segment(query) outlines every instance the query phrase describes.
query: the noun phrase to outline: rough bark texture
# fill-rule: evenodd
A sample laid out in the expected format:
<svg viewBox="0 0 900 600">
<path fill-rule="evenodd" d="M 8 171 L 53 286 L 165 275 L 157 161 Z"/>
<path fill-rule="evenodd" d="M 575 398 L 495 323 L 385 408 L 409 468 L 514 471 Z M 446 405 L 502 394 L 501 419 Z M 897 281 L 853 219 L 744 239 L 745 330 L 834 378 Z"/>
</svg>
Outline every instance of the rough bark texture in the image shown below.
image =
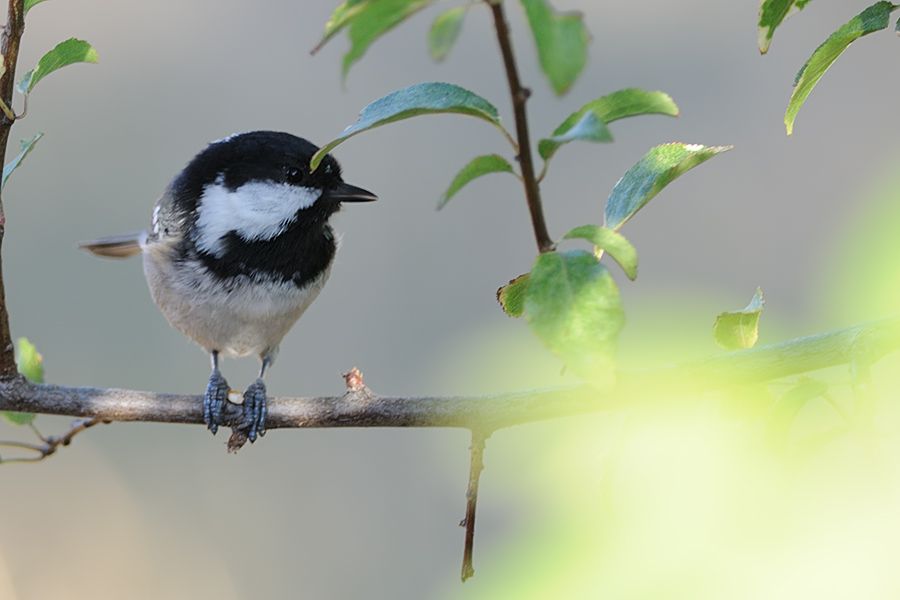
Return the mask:
<svg viewBox="0 0 900 600">
<path fill-rule="evenodd" d="M 0 53 L 2 53 L 3 73 L 0 77 L 0 97 L 7 107 L 11 107 L 20 41 L 24 30 L 24 15 L 23 0 L 9 0 L 7 21 L 0 38 Z M 2 272 L 2 261 L 0 261 L 0 380 L 9 380 L 15 377 L 17 373 L 5 294 Z M 10 133 L 14 120 L 0 111 L 0 156 L 5 157 Z M 1 197 L 0 199 L 0 247 L 1 249 L 5 230 L 6 220 Z"/>
</svg>

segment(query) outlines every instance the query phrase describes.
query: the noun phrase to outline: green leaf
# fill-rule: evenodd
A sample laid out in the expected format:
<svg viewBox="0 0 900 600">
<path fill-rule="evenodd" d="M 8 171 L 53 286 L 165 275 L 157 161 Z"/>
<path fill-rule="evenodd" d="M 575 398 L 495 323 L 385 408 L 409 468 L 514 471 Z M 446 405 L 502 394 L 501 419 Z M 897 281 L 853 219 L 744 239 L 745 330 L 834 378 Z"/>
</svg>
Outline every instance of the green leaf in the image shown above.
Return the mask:
<svg viewBox="0 0 900 600">
<path fill-rule="evenodd" d="M 699 165 L 720 153 L 730 150 L 733 146 L 705 146 L 697 144 L 670 143 L 654 147 L 618 181 L 611 193 L 605 207 L 605 226 L 617 231 L 666 186 L 687 171 Z"/>
<path fill-rule="evenodd" d="M 785 19 L 802 10 L 811 0 L 762 0 L 760 4 L 758 28 L 758 44 L 760 52 L 764 55 L 768 50 L 775 31 Z"/>
<path fill-rule="evenodd" d="M 438 207 L 439 210 L 445 206 L 450 199 L 466 185 L 475 179 L 488 174 L 505 172 L 510 173 L 514 173 L 513 168 L 505 158 L 496 154 L 478 156 L 471 161 L 459 171 L 449 187 L 439 202 Z"/>
<path fill-rule="evenodd" d="M 553 89 L 557 95 L 563 95 L 569 90 L 581 73 L 587 62 L 587 48 L 590 38 L 581 13 L 568 13 L 558 12 L 545 0 L 520 0 L 523 6 L 536 43 L 540 66 L 550 82 Z"/>
<path fill-rule="evenodd" d="M 547 252 L 539 255 L 531 272 L 525 294 L 524 315 L 531 328 L 549 349 L 556 354 L 577 374 L 595 383 L 609 384 L 613 377 L 613 353 L 618 335 L 624 325 L 624 315 L 618 288 L 607 270 L 594 255 L 585 251 L 577 250 L 566 252 Z"/>
<path fill-rule="evenodd" d="M 28 381 L 38 384 L 43 383 L 44 379 L 43 358 L 38 352 L 36 348 L 28 339 L 23 337 L 17 340 L 17 366 L 19 371 Z M 0 414 L 10 422 L 17 425 L 25 425 L 30 423 L 35 419 L 35 414 L 7 411 L 0 411 Z"/>
<path fill-rule="evenodd" d="M 60 43 L 41 58 L 35 68 L 27 72 L 16 88 L 23 94 L 29 94 L 39 81 L 51 73 L 66 66 L 76 63 L 96 63 L 98 59 L 97 52 L 87 41 L 71 38 Z"/>
<path fill-rule="evenodd" d="M 559 135 L 568 130 L 588 112 L 593 112 L 603 121 L 608 124 L 620 119 L 642 115 L 657 114 L 672 116 L 679 116 L 679 109 L 672 98 L 666 93 L 659 91 L 648 91 L 637 88 L 626 88 L 596 99 L 589 102 L 565 119 L 552 134 Z"/>
<path fill-rule="evenodd" d="M 46 0 L 24 0 L 23 15 L 27 15 L 31 8 Z"/>
<path fill-rule="evenodd" d="M 350 48 L 343 58 L 342 63 L 342 75 L 345 79 L 350 69 L 365 53 L 371 45 L 379 38 L 414 14 L 432 4 L 436 0 L 371 0 L 362 4 L 352 7 L 352 14 L 348 19 L 348 37 L 350 41 Z"/>
<path fill-rule="evenodd" d="M 539 153 L 545 161 L 550 159 L 561 144 L 555 141 L 562 137 L 569 137 L 588 114 L 594 114 L 604 125 L 620 119 L 647 114 L 660 114 L 672 116 L 678 116 L 680 110 L 669 95 L 659 91 L 647 91 L 635 88 L 629 88 L 617 91 L 589 102 L 564 120 L 553 132 L 553 137 L 539 141 Z M 609 140 L 586 137 L 575 137 L 574 139 L 590 141 L 608 141 L 612 139 L 610 134 Z"/>
<path fill-rule="evenodd" d="M 504 286 L 500 287 L 497 291 L 497 299 L 505 313 L 509 316 L 517 318 L 522 316 L 524 312 L 525 295 L 527 290 L 530 274 L 526 273 L 511 280 Z"/>
<path fill-rule="evenodd" d="M 375 101 L 363 108 L 356 122 L 345 129 L 340 136 L 329 142 L 314 155 L 310 163 L 313 170 L 317 168 L 324 156 L 341 143 L 358 134 L 393 122 L 427 114 L 461 114 L 475 117 L 489 122 L 502 130 L 498 111 L 491 103 L 470 91 L 454 84 L 429 82 L 417 84 L 394 92 Z"/>
<path fill-rule="evenodd" d="M 887 1 L 881 1 L 867 8 L 836 31 L 821 45 L 813 53 L 810 58 L 797 74 L 793 90 L 786 112 L 784 121 L 788 135 L 792 134 L 794 121 L 799 111 L 816 85 L 828 69 L 847 48 L 854 41 L 863 36 L 886 28 L 889 24 L 890 13 L 898 7 Z"/>
<path fill-rule="evenodd" d="M 464 19 L 468 6 L 462 6 L 448 10 L 437 17 L 434 21 L 430 30 L 428 40 L 429 48 L 432 59 L 439 62 L 446 58 L 456 41 L 462 29 Z"/>
<path fill-rule="evenodd" d="M 748 305 L 743 310 L 720 313 L 717 317 L 713 329 L 714 337 L 718 345 L 727 350 L 733 350 L 750 348 L 754 346 L 758 339 L 759 323 L 765 302 L 761 288 L 757 288 L 756 292 Z"/>
<path fill-rule="evenodd" d="M 10 423 L 16 425 L 27 425 L 33 422 L 36 417 L 35 413 L 29 413 L 9 411 L 0 411 L 0 414 Z"/>
<path fill-rule="evenodd" d="M 582 118 L 569 129 L 550 138 L 540 140 L 538 146 L 539 153 L 545 161 L 549 160 L 561 146 L 572 141 L 612 142 L 614 138 L 604 122 L 594 112 L 586 112 Z"/>
<path fill-rule="evenodd" d="M 329 41 L 347 26 L 357 14 L 361 12 L 370 0 L 347 0 L 338 6 L 333 12 L 326 24 L 323 36 L 310 53 L 315 54 Z"/>
<path fill-rule="evenodd" d="M 570 230 L 563 239 L 584 239 L 590 242 L 600 251 L 608 252 L 621 267 L 629 279 L 633 280 L 637 277 L 638 258 L 636 249 L 625 237 L 609 228 L 592 225 L 584 225 Z"/>
<path fill-rule="evenodd" d="M 39 384 L 44 383 L 44 376 L 43 357 L 37 350 L 35 345 L 30 342 L 27 338 L 22 337 L 17 340 L 17 366 L 19 371 L 26 379 L 32 383 Z"/>
<path fill-rule="evenodd" d="M 29 140 L 20 140 L 20 150 L 19 154 L 3 167 L 2 176 L 2 181 L 0 181 L 0 189 L 4 188 L 11 175 L 21 164 L 44 134 L 42 133 L 37 133 Z"/>
</svg>

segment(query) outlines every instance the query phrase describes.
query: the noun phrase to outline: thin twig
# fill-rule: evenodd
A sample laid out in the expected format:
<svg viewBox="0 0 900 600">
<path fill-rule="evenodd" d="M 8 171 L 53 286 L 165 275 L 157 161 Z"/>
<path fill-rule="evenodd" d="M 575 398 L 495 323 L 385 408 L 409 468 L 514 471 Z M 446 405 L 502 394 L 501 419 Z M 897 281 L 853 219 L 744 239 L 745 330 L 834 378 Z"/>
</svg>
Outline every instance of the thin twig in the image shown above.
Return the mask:
<svg viewBox="0 0 900 600">
<path fill-rule="evenodd" d="M 475 574 L 473 563 L 473 555 L 476 509 L 480 476 L 484 468 L 483 457 L 486 440 L 491 435 L 481 430 L 473 429 L 471 434 L 470 457 L 470 470 L 466 496 L 467 500 L 466 515 L 459 525 L 465 528 L 465 538 L 464 553 L 460 579 L 464 582 Z"/>
<path fill-rule="evenodd" d="M 0 464 L 23 462 L 35 462 L 40 461 L 54 454 L 62 446 L 68 446 L 76 435 L 95 425 L 104 421 L 98 417 L 78 419 L 73 422 L 68 430 L 62 435 L 45 437 L 32 425 L 32 430 L 42 443 L 32 443 L 17 441 L 6 441 L 0 440 L 0 447 L 5 447 L 25 450 L 36 453 L 32 456 L 5 458 L 0 457 Z"/>
<path fill-rule="evenodd" d="M 523 184 L 538 248 L 541 253 L 554 249 L 554 244 L 548 232 L 541 202 L 540 189 L 535 173 L 527 116 L 526 104 L 531 92 L 521 84 L 510 35 L 502 3 L 495 0 L 485 0 L 492 12 L 498 41 L 502 54 L 513 107 L 516 126 L 518 153 L 517 158 L 521 167 Z"/>
</svg>

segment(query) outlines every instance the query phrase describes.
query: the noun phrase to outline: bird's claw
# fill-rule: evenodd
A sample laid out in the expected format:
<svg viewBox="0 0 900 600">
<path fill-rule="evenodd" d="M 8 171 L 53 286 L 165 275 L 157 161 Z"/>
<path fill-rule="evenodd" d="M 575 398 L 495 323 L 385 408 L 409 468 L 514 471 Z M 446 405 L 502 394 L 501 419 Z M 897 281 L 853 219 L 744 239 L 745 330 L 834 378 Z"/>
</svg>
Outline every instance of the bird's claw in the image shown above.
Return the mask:
<svg viewBox="0 0 900 600">
<path fill-rule="evenodd" d="M 241 427 L 247 433 L 247 437 L 252 444 L 259 437 L 264 436 L 266 432 L 267 400 L 266 393 L 266 388 L 262 379 L 257 379 L 254 383 L 250 385 L 244 393 L 243 398 L 243 421 Z"/>
<path fill-rule="evenodd" d="M 203 414 L 204 422 L 209 430 L 215 435 L 221 422 L 224 405 L 227 400 L 230 389 L 227 382 L 218 370 L 214 370 L 211 375 L 205 392 L 203 406 Z"/>
</svg>

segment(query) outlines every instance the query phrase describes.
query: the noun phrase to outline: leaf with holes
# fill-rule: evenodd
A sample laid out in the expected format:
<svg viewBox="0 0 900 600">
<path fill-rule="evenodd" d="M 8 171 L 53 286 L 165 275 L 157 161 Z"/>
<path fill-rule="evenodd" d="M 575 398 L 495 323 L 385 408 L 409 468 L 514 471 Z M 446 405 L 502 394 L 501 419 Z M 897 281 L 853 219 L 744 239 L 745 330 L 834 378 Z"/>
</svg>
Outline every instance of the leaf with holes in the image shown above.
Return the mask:
<svg viewBox="0 0 900 600">
<path fill-rule="evenodd" d="M 38 384 L 43 383 L 44 379 L 43 358 L 32 343 L 25 337 L 17 339 L 17 354 L 16 361 L 19 372 L 30 382 Z M 7 411 L 0 411 L 4 418 L 10 422 L 17 425 L 26 425 L 32 422 L 35 418 L 35 414 Z"/>
<path fill-rule="evenodd" d="M 429 34 L 428 41 L 429 49 L 432 59 L 438 62 L 443 61 L 448 55 L 457 40 L 462 28 L 467 6 L 462 6 L 448 10 L 437 17 L 433 22 Z"/>
<path fill-rule="evenodd" d="M 622 235 L 611 229 L 594 225 L 585 225 L 570 230 L 563 239 L 583 239 L 589 241 L 599 252 L 607 252 L 621 267 L 629 279 L 633 280 L 637 277 L 638 257 L 635 247 Z"/>
<path fill-rule="evenodd" d="M 758 340 L 760 319 L 765 303 L 762 290 L 759 287 L 748 305 L 743 310 L 725 312 L 718 314 L 714 326 L 714 337 L 718 345 L 727 350 L 733 350 L 750 348 L 754 346 Z"/>
<path fill-rule="evenodd" d="M 417 84 L 394 92 L 375 101 L 363 108 L 356 122 L 346 128 L 342 134 L 322 147 L 311 159 L 311 167 L 314 171 L 326 154 L 348 139 L 363 132 L 394 122 L 426 114 L 461 114 L 484 120 L 503 130 L 497 108 L 483 98 L 472 92 L 454 84 L 430 82 Z"/>
<path fill-rule="evenodd" d="M 624 314 L 618 288 L 608 271 L 591 252 L 577 250 L 566 252 L 547 252 L 539 255 L 531 272 L 525 294 L 524 315 L 531 328 L 549 349 L 561 358 L 576 374 L 596 384 L 607 385 L 614 381 L 614 367 L 613 354 L 619 333 L 624 325 Z"/>
<path fill-rule="evenodd" d="M 545 161 L 550 159 L 562 144 L 558 143 L 560 137 L 569 138 L 564 141 L 580 140 L 585 141 L 612 141 L 612 135 L 607 139 L 588 136 L 584 137 L 573 137 L 572 133 L 589 114 L 594 114 L 598 120 L 607 125 L 617 120 L 640 115 L 659 114 L 671 116 L 678 116 L 680 110 L 669 95 L 659 91 L 648 91 L 636 88 L 627 88 L 596 99 L 586 104 L 568 117 L 554 130 L 553 137 L 541 140 L 538 147 L 540 154 Z"/>
<path fill-rule="evenodd" d="M 42 137 L 44 133 L 38 133 L 29 140 L 20 140 L 20 150 L 19 154 L 3 167 L 2 176 L 2 181 L 0 181 L 0 189 L 4 188 L 8 180 L 12 174 L 21 164 L 32 150 L 36 144 Z"/>
<path fill-rule="evenodd" d="M 619 229 L 664 188 L 681 175 L 715 156 L 732 148 L 732 146 L 705 146 L 698 144 L 671 143 L 653 147 L 642 159 L 627 171 L 614 187 L 607 201 L 605 209 L 605 226 L 615 230 Z"/>
<path fill-rule="evenodd" d="M 588 53 L 587 48 L 590 38 L 581 13 L 571 12 L 558 12 L 545 0 L 520 0 L 524 8 L 536 44 L 540 66 L 557 95 L 564 95 L 575 82 L 585 67 Z"/>
<path fill-rule="evenodd" d="M 496 154 L 477 156 L 460 170 L 439 202 L 438 207 L 439 210 L 445 206 L 449 200 L 465 186 L 475 179 L 491 173 L 514 173 L 512 165 L 502 156 Z"/>
<path fill-rule="evenodd" d="M 761 53 L 765 54 L 768 50 L 775 31 L 785 19 L 802 10 L 811 0 L 762 0 L 760 4 L 758 28 L 758 46 Z"/>
<path fill-rule="evenodd" d="M 881 1 L 867 8 L 836 31 L 821 45 L 816 49 L 810 58 L 797 74 L 792 93 L 785 115 L 784 121 L 787 134 L 792 135 L 794 122 L 799 111 L 812 91 L 828 69 L 847 48 L 851 43 L 863 36 L 886 28 L 889 24 L 890 14 L 898 7 L 887 1 Z"/>
<path fill-rule="evenodd" d="M 508 316 L 516 318 L 521 317 L 524 311 L 525 294 L 528 288 L 529 274 L 526 273 L 511 280 L 504 286 L 500 287 L 497 291 L 497 299 L 503 310 Z"/>
</svg>

